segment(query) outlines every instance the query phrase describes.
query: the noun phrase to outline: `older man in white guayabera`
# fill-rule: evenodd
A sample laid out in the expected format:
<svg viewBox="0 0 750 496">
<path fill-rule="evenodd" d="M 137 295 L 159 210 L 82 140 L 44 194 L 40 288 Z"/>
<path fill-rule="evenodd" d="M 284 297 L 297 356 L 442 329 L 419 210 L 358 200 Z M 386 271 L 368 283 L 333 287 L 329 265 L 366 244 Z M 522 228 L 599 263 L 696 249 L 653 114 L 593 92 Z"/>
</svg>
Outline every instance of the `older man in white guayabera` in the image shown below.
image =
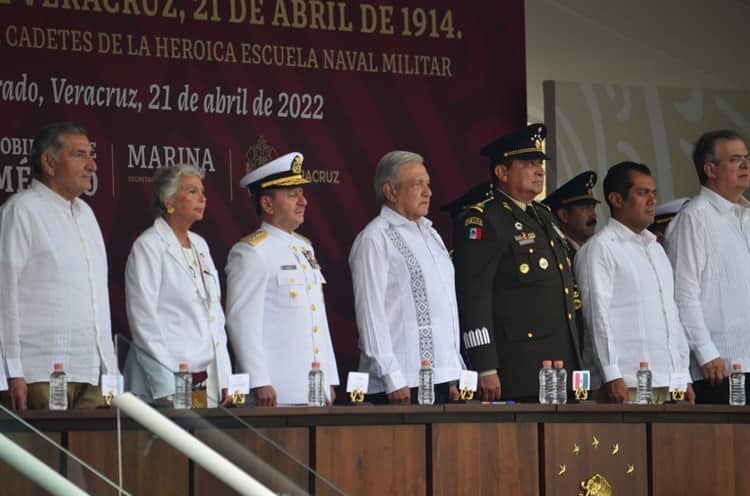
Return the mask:
<svg viewBox="0 0 750 496">
<path fill-rule="evenodd" d="M 101 231 L 91 208 L 79 196 L 91 189 L 96 167 L 93 147 L 82 127 L 72 123 L 55 123 L 43 128 L 32 144 L 31 160 L 34 176 L 30 188 L 15 194 L 3 205 L 0 215 L 0 346 L 9 376 L 7 401 L 11 408 L 18 410 L 47 408 L 49 404 L 49 379 L 55 363 L 62 363 L 68 378 L 68 403 L 71 408 L 94 408 L 104 404 L 99 385 L 100 374 L 118 373 L 112 339 L 107 277 L 107 258 Z"/>
<path fill-rule="evenodd" d="M 701 184 L 700 191 L 680 212 L 670 224 L 666 234 L 665 245 L 675 272 L 675 294 L 682 321 L 686 329 L 693 357 L 692 370 L 698 403 L 729 403 L 728 375 L 731 364 L 739 364 L 744 372 L 750 371 L 750 268 L 750 203 L 742 195 L 750 186 L 750 159 L 745 141 L 738 133 L 728 130 L 707 132 L 697 141 L 693 154 L 693 161 Z"/>
<path fill-rule="evenodd" d="M 359 331 L 360 370 L 370 374 L 369 391 L 371 401 L 377 403 L 408 404 L 416 400 L 418 373 L 423 361 L 428 360 L 433 369 L 436 388 L 436 402 L 445 402 L 460 397 L 456 385 L 461 369 L 465 368 L 460 352 L 458 313 L 453 265 L 442 239 L 427 218 L 431 199 L 430 178 L 421 155 L 404 151 L 393 151 L 383 156 L 376 168 L 374 190 L 381 212 L 358 235 L 351 249 L 349 260 L 353 278 L 356 318 Z"/>
</svg>

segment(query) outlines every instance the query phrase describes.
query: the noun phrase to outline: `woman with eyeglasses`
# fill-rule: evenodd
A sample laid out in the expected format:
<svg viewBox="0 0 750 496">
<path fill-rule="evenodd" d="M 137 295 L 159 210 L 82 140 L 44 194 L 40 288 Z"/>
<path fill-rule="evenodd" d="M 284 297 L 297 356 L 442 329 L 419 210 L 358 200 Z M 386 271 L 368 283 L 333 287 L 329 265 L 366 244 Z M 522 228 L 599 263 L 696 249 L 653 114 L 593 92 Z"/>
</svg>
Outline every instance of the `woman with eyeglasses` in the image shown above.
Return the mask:
<svg viewBox="0 0 750 496">
<path fill-rule="evenodd" d="M 152 209 L 156 218 L 152 226 L 139 236 L 133 245 L 127 261 L 125 285 L 127 315 L 133 342 L 125 367 L 125 389 L 151 402 L 171 397 L 175 391 L 174 373 L 179 370 L 180 363 L 186 363 L 193 376 L 194 388 L 206 385 L 208 406 L 215 406 L 225 400 L 231 366 L 227 349 L 224 314 L 220 304 L 220 286 L 216 269 L 205 240 L 190 230 L 193 223 L 203 219 L 206 203 L 206 198 L 202 181 L 204 172 L 190 164 L 157 169 L 152 181 Z"/>
</svg>

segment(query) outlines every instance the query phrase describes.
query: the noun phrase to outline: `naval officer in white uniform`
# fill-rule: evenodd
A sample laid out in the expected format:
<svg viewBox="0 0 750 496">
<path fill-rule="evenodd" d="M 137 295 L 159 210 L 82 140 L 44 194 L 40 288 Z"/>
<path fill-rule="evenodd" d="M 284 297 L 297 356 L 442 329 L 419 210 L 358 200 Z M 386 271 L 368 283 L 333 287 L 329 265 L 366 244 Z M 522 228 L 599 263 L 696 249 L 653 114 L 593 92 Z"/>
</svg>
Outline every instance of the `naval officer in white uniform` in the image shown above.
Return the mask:
<svg viewBox="0 0 750 496">
<path fill-rule="evenodd" d="M 258 406 L 275 406 L 281 404 L 305 404 L 308 398 L 308 373 L 313 362 L 319 362 L 323 373 L 329 402 L 333 402 L 335 395 L 333 386 L 340 384 L 329 331 L 323 295 L 324 278 L 310 241 L 294 231 L 303 223 L 307 202 L 301 186 L 310 182 L 301 175 L 303 156 L 298 153 L 289 153 L 252 170 L 241 179 L 240 186 L 248 188 L 256 210 L 262 222 L 260 228 L 234 245 L 229 254 L 226 267 L 227 281 L 226 315 L 229 334 L 235 353 L 238 371 L 249 373 L 253 396 Z"/>
</svg>

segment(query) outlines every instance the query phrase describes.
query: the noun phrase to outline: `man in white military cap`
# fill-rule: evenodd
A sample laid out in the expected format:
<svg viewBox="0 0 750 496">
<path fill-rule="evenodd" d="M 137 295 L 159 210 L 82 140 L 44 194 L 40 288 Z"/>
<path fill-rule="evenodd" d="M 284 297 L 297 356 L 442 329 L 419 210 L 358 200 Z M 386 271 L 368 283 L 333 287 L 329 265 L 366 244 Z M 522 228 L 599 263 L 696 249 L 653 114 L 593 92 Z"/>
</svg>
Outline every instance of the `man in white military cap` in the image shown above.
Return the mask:
<svg viewBox="0 0 750 496">
<path fill-rule="evenodd" d="M 310 240 L 294 232 L 303 223 L 307 203 L 302 186 L 309 183 L 302 175 L 303 156 L 299 153 L 289 153 L 252 170 L 241 179 L 240 185 L 249 189 L 256 210 L 262 222 L 260 228 L 234 245 L 228 256 L 226 313 L 228 330 L 237 361 L 238 370 L 249 374 L 253 396 L 258 406 L 275 406 L 279 404 L 302 404 L 308 401 L 308 373 L 313 362 L 319 362 L 323 372 L 328 402 L 333 402 L 335 395 L 333 387 L 339 384 L 336 362 L 329 332 L 323 294 L 324 279 Z"/>
</svg>

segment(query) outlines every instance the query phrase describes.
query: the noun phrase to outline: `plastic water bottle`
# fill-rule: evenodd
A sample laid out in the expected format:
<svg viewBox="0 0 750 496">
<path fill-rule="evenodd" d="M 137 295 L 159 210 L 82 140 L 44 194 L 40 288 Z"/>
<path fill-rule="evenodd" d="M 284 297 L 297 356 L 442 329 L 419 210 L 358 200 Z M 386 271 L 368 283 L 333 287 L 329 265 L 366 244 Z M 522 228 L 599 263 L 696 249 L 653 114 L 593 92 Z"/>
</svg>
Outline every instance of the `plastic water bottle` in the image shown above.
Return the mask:
<svg viewBox="0 0 750 496">
<path fill-rule="evenodd" d="M 745 375 L 742 371 L 742 368 L 740 364 L 733 364 L 729 380 L 730 395 L 729 396 L 729 404 L 733 406 L 743 406 L 746 404 Z"/>
<path fill-rule="evenodd" d="M 539 404 L 554 404 L 556 401 L 556 390 L 557 386 L 556 381 L 556 374 L 552 366 L 552 360 L 544 360 L 542 363 L 542 368 L 539 373 Z"/>
<path fill-rule="evenodd" d="M 564 362 L 561 360 L 557 360 L 554 362 L 554 366 L 556 378 L 556 394 L 555 403 L 560 404 L 567 404 L 567 372 L 564 366 Z"/>
<path fill-rule="evenodd" d="M 320 368 L 320 362 L 314 361 L 316 362 L 312 362 L 311 368 L 308 375 L 309 382 L 308 397 L 308 406 L 326 406 L 326 401 L 324 389 L 324 376 L 323 372 Z"/>
<path fill-rule="evenodd" d="M 187 363 L 183 362 L 179 364 L 179 371 L 175 375 L 175 392 L 173 406 L 176 409 L 190 409 L 192 406 L 192 375 L 189 371 Z"/>
<path fill-rule="evenodd" d="M 648 362 L 642 361 L 640 363 L 640 367 L 636 375 L 637 387 L 636 404 L 653 404 L 652 373 L 648 367 Z"/>
<path fill-rule="evenodd" d="M 50 376 L 49 387 L 49 410 L 68 410 L 67 385 L 67 377 L 62 363 L 55 363 L 53 367 L 53 371 Z"/>
<path fill-rule="evenodd" d="M 431 405 L 435 402 L 434 379 L 434 373 L 429 360 L 422 360 L 418 378 L 418 403 L 421 405 Z"/>
</svg>

